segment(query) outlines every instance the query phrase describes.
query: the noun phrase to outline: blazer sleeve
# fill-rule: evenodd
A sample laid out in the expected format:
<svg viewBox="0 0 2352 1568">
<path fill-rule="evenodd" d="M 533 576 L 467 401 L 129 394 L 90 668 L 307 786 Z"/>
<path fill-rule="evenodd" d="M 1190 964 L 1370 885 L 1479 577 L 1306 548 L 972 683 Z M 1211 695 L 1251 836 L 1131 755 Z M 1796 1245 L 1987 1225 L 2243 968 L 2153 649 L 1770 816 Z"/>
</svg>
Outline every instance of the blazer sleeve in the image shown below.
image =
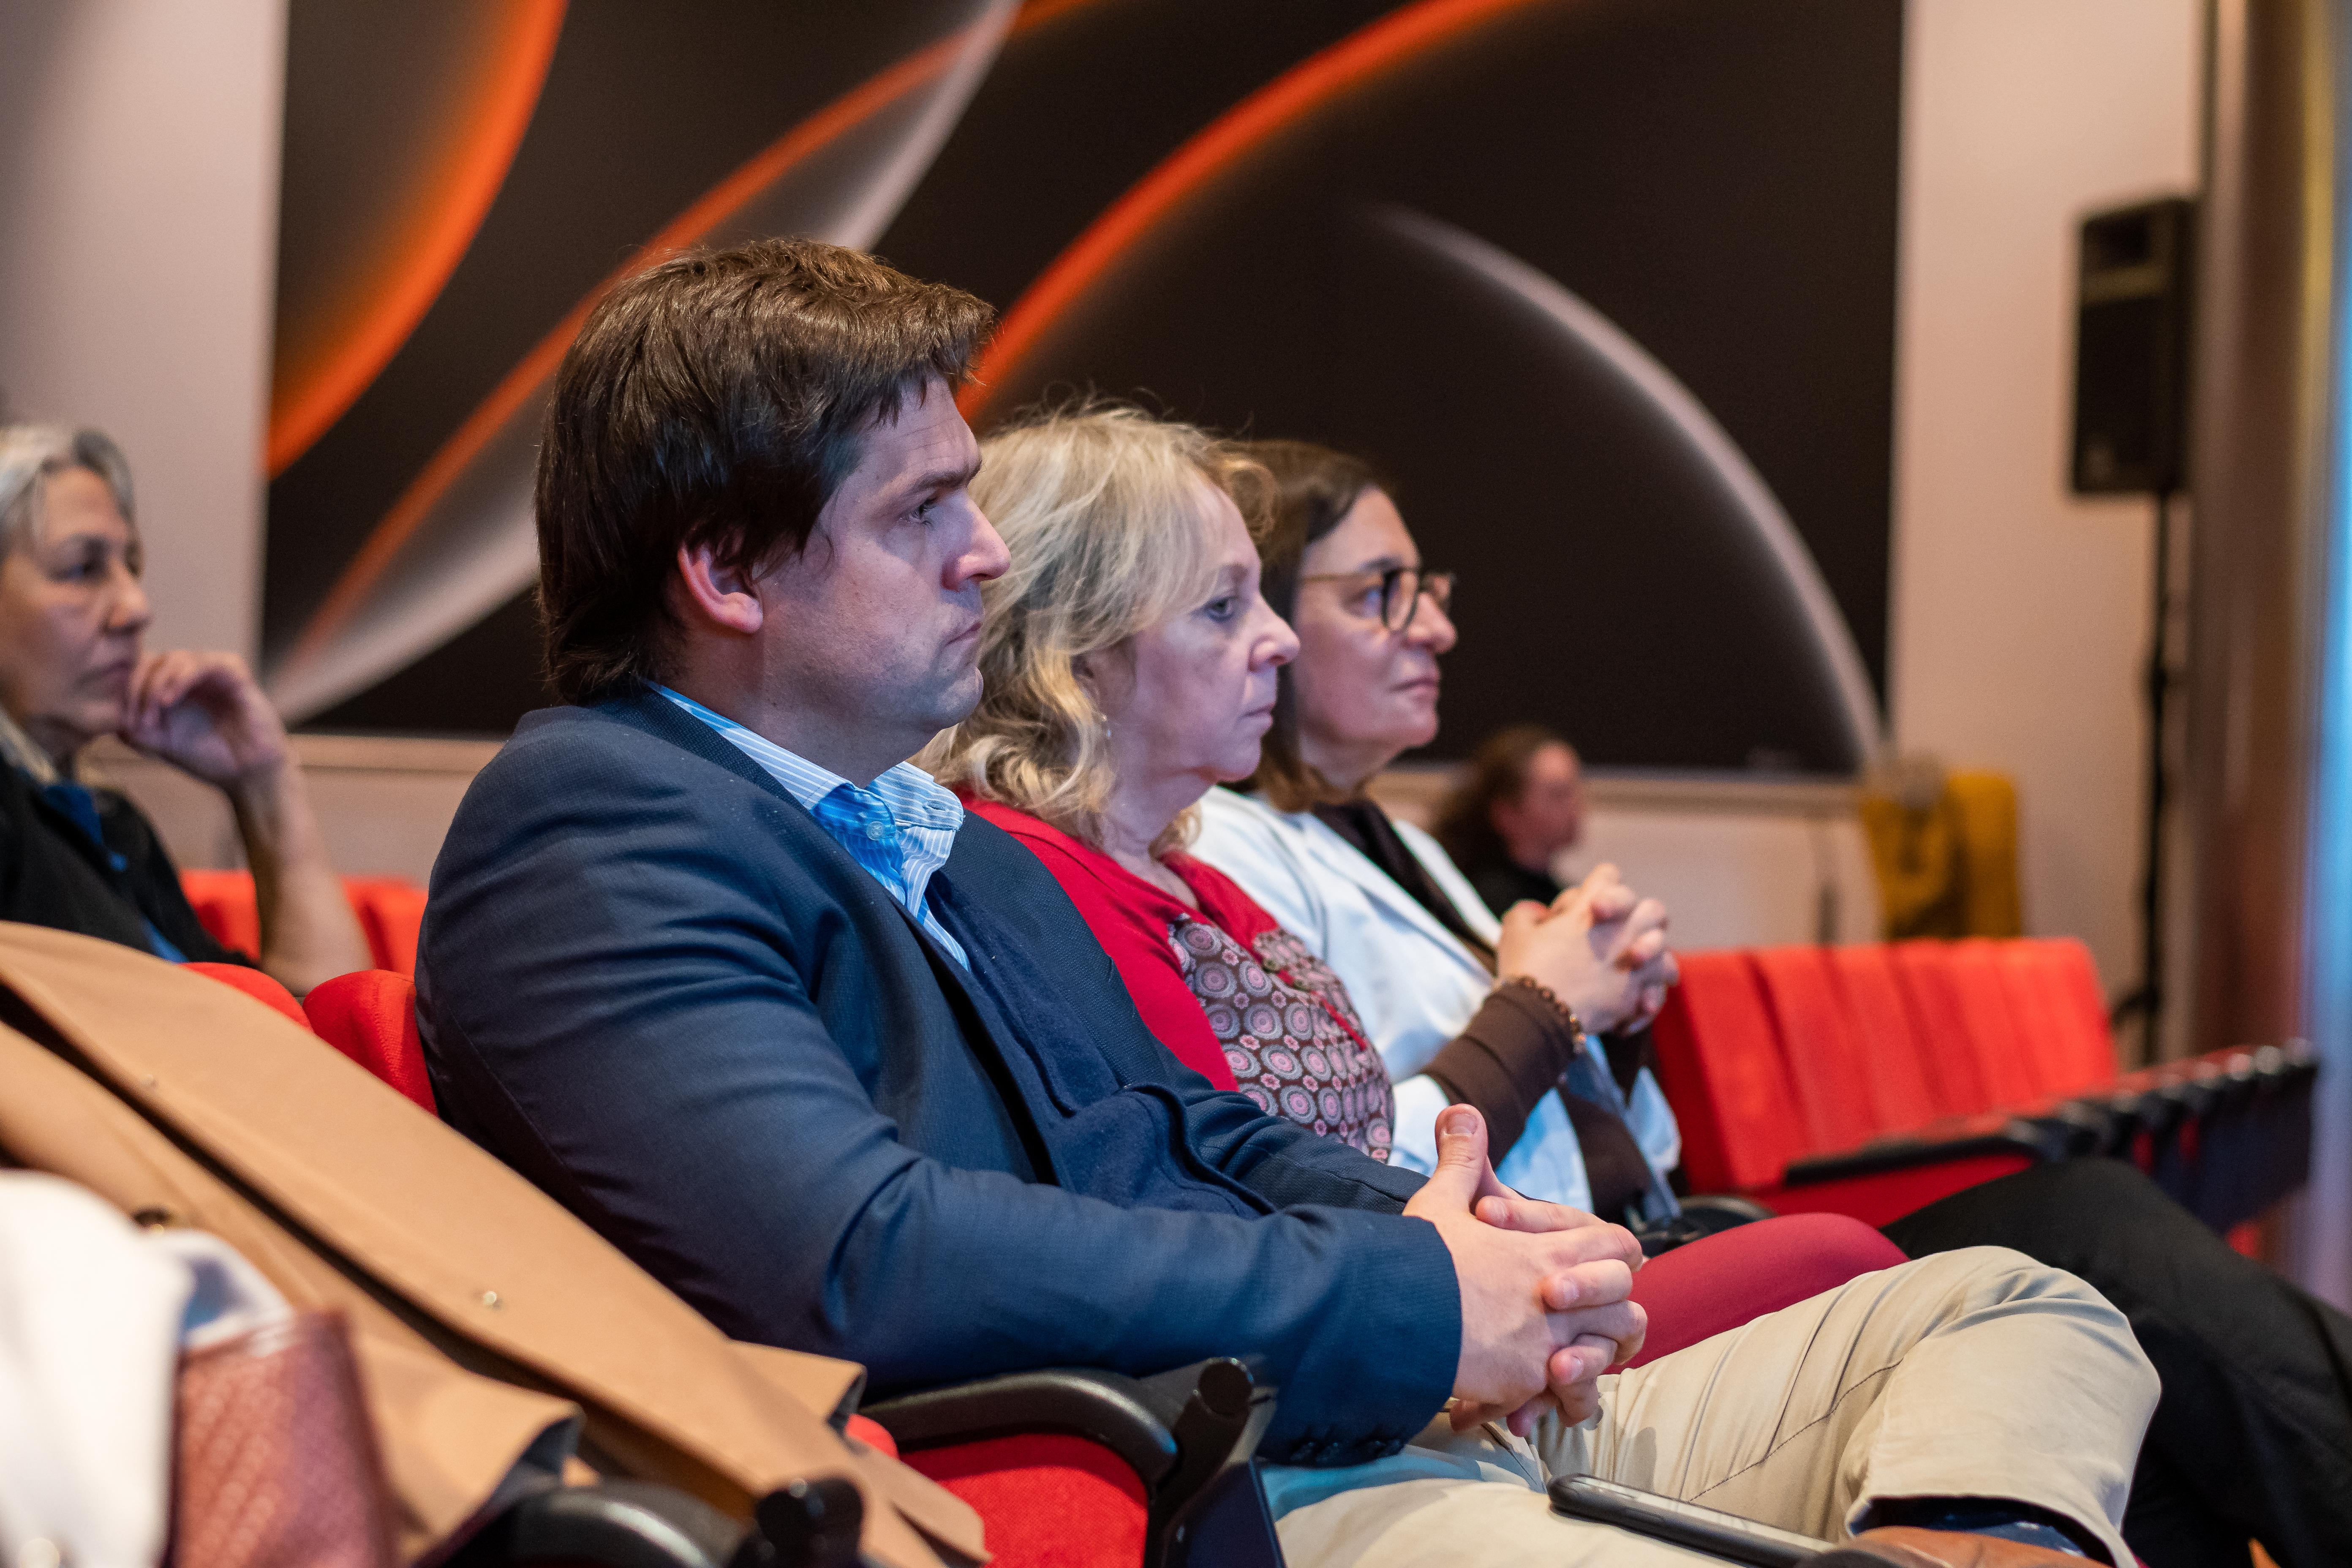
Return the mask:
<svg viewBox="0 0 2352 1568">
<path fill-rule="evenodd" d="M 946 1384 L 1014 1370 L 1078 1363 L 1143 1374 L 1222 1353 L 1255 1354 L 1284 1391 L 1267 1453 L 1293 1463 L 1347 1465 L 1395 1450 L 1443 1404 L 1453 1380 L 1462 1323 L 1452 1262 L 1433 1226 L 1362 1206 L 1313 1206 L 1256 1216 L 1128 1207 L 996 1170 L 955 1166 L 908 1145 L 863 1086 L 808 980 L 828 963 L 871 963 L 832 907 L 796 927 L 780 913 L 790 887 L 789 802 L 605 766 L 536 767 L 508 757 L 477 780 L 436 866 L 419 974 L 420 1010 L 436 1083 L 454 1118 L 734 1336 L 864 1363 L 879 1391 Z M 1206 1158 L 1265 1166 L 1275 1184 L 1296 1163 L 1311 1186 L 1323 1162 L 1273 1136 L 1256 1156 L 1219 1145 Z M 1195 1098 L 1249 1105 L 1190 1076 Z M 1246 1129 L 1211 1127 L 1208 1142 L 1246 1143 Z"/>
</svg>

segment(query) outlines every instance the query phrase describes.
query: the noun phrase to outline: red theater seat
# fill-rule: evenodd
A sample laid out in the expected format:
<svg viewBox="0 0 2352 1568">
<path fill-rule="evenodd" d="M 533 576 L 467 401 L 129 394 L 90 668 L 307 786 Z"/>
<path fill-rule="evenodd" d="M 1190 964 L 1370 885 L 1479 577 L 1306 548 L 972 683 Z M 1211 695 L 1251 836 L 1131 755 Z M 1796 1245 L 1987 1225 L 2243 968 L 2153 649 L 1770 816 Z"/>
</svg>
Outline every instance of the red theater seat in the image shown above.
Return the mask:
<svg viewBox="0 0 2352 1568">
<path fill-rule="evenodd" d="M 346 892 L 359 916 L 377 968 L 413 977 L 415 973 L 421 926 L 427 898 L 426 891 L 404 879 L 388 877 L 344 878 Z"/>
<path fill-rule="evenodd" d="M 2113 1082 L 2117 1073 L 2116 1056 L 2093 961 L 2085 945 L 2073 939 L 2000 942 L 2000 976 L 2010 994 L 2012 1016 L 2038 1019 L 2042 1047 L 2032 1057 L 2041 1076 L 2040 1093 L 2050 1096 L 2073 1096 Z"/>
<path fill-rule="evenodd" d="M 1986 1110 L 1994 1103 L 1992 1092 L 1980 1075 L 1957 979 L 1950 963 L 1950 943 L 1925 939 L 1892 944 L 1889 952 L 1895 973 L 1917 1026 L 1914 1037 L 1922 1074 L 1931 1089 L 1939 1116 L 1968 1116 Z"/>
<path fill-rule="evenodd" d="M 1964 1024 L 1970 1052 L 1990 1098 L 1979 1110 L 2030 1105 L 2045 1094 L 2039 1061 L 2042 1052 L 2029 1047 L 2017 1018 L 2012 1016 L 2001 954 L 2011 943 L 1977 938 L 1950 943 L 1947 952 L 1948 969 Z"/>
<path fill-rule="evenodd" d="M 317 986 L 303 999 L 300 1015 L 320 1037 L 430 1114 L 438 1112 L 423 1057 L 415 1003 L 415 986 L 405 974 L 371 969 L 338 976 Z"/>
<path fill-rule="evenodd" d="M 284 1015 L 296 1024 L 310 1026 L 300 1004 L 278 980 L 257 969 L 234 963 L 192 963 L 183 966 L 189 971 L 202 974 L 243 992 Z"/>
<path fill-rule="evenodd" d="M 252 957 L 259 956 L 261 943 L 257 908 L 252 880 L 249 872 L 221 870 L 184 870 L 179 874 L 183 889 L 205 931 L 222 945 Z"/>
<path fill-rule="evenodd" d="M 1790 946 L 1754 950 L 1751 957 L 1775 1024 L 1778 1039 L 1787 1058 L 1784 1068 L 1801 1109 L 1811 1150 L 1838 1149 L 1863 1142 L 1882 1126 L 1871 1093 L 1873 1060 L 1851 1025 L 1823 947 Z"/>
<path fill-rule="evenodd" d="M 1922 1125 L 1943 1113 L 1937 1094 L 1922 1064 L 1925 1055 L 1916 1023 L 1895 973 L 1891 951 L 1885 944 L 1864 943 L 1822 949 L 1864 1068 L 1874 1118 L 1874 1131 Z"/>
<path fill-rule="evenodd" d="M 2042 1160 L 2109 1152 L 2135 1158 L 2175 1196 L 2219 1228 L 2242 1222 L 2301 1184 L 2306 1165 L 2312 1065 L 2306 1053 L 2280 1049 L 2226 1052 L 2121 1078 L 2088 952 L 2075 941 L 1979 940 L 1819 949 L 1788 948 L 1683 954 L 1685 977 L 1655 1027 L 1660 1081 L 1684 1126 L 1685 1171 L 1695 1187 L 1738 1190 L 1782 1213 L 1839 1213 L 1880 1225 L 1950 1193 Z"/>
<path fill-rule="evenodd" d="M 389 877 L 345 877 L 343 886 L 377 967 L 413 976 L 426 892 L 404 879 Z M 180 874 L 183 890 L 205 931 L 225 946 L 258 957 L 261 939 L 256 894 L 250 873 L 240 870 L 184 870 Z"/>
<path fill-rule="evenodd" d="M 1694 1188 L 1702 1191 L 1749 1190 L 1773 1184 L 1789 1162 L 1809 1152 L 1801 1117 L 1790 1089 L 1773 1020 L 1748 956 L 1742 951 L 1678 954 L 1682 977 L 1654 1028 L 1661 1086 L 1684 1127 L 1684 1168 Z"/>
</svg>

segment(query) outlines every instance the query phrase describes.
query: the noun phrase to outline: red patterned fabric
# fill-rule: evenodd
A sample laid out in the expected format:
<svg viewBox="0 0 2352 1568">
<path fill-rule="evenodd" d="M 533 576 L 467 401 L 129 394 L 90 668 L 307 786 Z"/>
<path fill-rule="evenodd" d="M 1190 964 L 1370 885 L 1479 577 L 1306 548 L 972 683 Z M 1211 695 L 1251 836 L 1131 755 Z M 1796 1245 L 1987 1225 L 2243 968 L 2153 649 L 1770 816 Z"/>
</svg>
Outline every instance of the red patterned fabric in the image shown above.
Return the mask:
<svg viewBox="0 0 2352 1568">
<path fill-rule="evenodd" d="M 1269 1114 L 1283 1117 L 1383 1161 L 1389 1157 L 1394 1119 L 1394 1094 L 1383 1063 L 1368 1039 L 1340 981 L 1291 933 L 1276 926 L 1259 931 L 1246 952 L 1230 931 L 1184 911 L 1170 918 L 1170 942 L 1189 987 L 1206 1017 L 1241 1090 Z M 1194 872 L 1219 875 L 1189 858 L 1170 857 L 1190 886 Z"/>
<path fill-rule="evenodd" d="M 1112 959 L 1144 1022 L 1171 1052 L 1221 1088 L 1238 1088 L 1266 1110 L 1386 1160 L 1394 1121 L 1393 1092 L 1384 1066 L 1336 976 L 1224 874 L 1184 854 L 1171 854 L 1160 862 L 1192 891 L 1198 909 L 1129 871 L 1108 855 L 1026 813 L 966 795 L 967 808 L 1020 839 L 1053 874 Z"/>
</svg>

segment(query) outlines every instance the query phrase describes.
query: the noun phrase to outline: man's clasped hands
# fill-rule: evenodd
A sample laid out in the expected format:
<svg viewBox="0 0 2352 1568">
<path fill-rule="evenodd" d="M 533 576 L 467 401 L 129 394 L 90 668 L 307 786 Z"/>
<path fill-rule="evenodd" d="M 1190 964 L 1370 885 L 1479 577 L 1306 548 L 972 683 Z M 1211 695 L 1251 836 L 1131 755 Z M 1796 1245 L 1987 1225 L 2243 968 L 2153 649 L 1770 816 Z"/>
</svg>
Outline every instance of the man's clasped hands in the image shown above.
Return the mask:
<svg viewBox="0 0 2352 1568">
<path fill-rule="evenodd" d="M 1462 1347 L 1448 1415 L 1456 1431 L 1499 1418 L 1522 1437 L 1552 1408 L 1571 1425 L 1590 1419 L 1599 1408 L 1598 1378 L 1639 1353 L 1647 1329 L 1643 1309 L 1630 1300 L 1633 1274 L 1643 1262 L 1640 1244 L 1630 1231 L 1581 1211 L 1523 1197 L 1496 1180 L 1483 1118 L 1474 1107 L 1457 1103 L 1439 1116 L 1437 1169 L 1403 1212 L 1434 1226 L 1452 1256 L 1461 1298 Z M 1498 976 L 1532 980 L 1596 1034 L 1643 1026 L 1654 1016 L 1676 974 L 1661 904 L 1636 897 L 1612 866 L 1602 865 L 1549 908 L 1524 901 L 1507 913 L 1496 947 Z"/>
</svg>

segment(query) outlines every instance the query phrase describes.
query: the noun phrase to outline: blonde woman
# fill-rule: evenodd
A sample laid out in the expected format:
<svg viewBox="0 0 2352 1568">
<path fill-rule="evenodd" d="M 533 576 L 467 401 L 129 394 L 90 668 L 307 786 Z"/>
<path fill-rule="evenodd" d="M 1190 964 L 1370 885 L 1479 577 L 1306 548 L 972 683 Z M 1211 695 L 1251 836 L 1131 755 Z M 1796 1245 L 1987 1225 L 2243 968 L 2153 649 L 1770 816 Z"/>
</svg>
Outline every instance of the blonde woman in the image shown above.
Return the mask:
<svg viewBox="0 0 2352 1568">
<path fill-rule="evenodd" d="M 982 702 L 919 759 L 1047 864 L 1117 964 L 1147 1024 L 1171 1052 L 1221 1086 L 1237 1087 L 1267 1110 L 1386 1158 L 1398 1144 L 1394 1092 L 1379 1052 L 1338 978 L 1227 877 L 1182 852 L 1195 803 L 1214 784 L 1248 776 L 1273 718 L 1277 673 L 1298 642 L 1260 595 L 1258 554 L 1243 513 L 1265 489 L 1264 470 L 1198 430 L 1117 406 L 1051 415 L 991 438 L 972 493 L 1006 541 L 1013 567 L 983 588 Z M 1505 922 L 1498 945 L 1498 984 L 1462 1033 L 1427 1060 L 1424 1117 L 1465 1100 L 1486 1113 L 1498 1160 L 1580 1050 L 1584 1028 L 1605 1029 L 1638 1012 L 1664 942 L 1660 924 L 1621 885 L 1603 879 L 1555 914 L 1527 908 Z M 1408 1146 L 1434 1148 L 1431 1129 L 1412 1127 Z"/>
</svg>

